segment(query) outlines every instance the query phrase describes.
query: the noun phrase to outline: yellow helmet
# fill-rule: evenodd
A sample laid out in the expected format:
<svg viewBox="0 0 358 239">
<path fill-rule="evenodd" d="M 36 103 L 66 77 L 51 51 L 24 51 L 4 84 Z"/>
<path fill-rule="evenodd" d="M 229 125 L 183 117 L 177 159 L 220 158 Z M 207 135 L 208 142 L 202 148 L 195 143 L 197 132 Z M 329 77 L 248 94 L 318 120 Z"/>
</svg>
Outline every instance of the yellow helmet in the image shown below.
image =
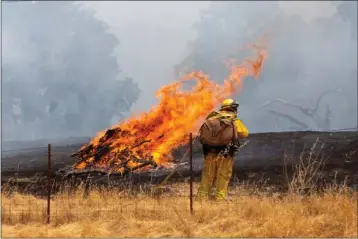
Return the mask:
<svg viewBox="0 0 358 239">
<path fill-rule="evenodd" d="M 239 106 L 239 102 L 235 100 L 231 99 L 226 99 L 222 102 L 221 107 L 222 109 L 227 108 L 237 108 Z"/>
</svg>

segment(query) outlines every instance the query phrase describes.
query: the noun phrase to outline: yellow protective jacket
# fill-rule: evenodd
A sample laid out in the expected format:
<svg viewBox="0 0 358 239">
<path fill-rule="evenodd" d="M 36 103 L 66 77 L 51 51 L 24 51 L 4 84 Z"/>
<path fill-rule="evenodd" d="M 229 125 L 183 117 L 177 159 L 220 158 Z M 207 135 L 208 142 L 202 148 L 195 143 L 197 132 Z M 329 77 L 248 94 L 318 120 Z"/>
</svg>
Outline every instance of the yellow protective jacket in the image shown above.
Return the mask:
<svg viewBox="0 0 358 239">
<path fill-rule="evenodd" d="M 206 119 L 208 119 L 213 117 L 224 116 L 222 117 L 229 116 L 234 117 L 235 119 L 234 123 L 235 123 L 237 130 L 238 136 L 239 138 L 243 138 L 248 136 L 249 132 L 247 128 L 244 124 L 237 116 L 236 112 L 225 109 L 225 110 L 214 111 L 209 114 Z M 214 147 L 206 145 L 203 145 L 203 147 L 204 155 L 205 155 L 209 152 L 218 152 L 222 150 L 227 147 Z M 237 152 L 237 147 L 235 149 L 234 146 L 231 150 L 231 153 L 233 153 Z M 237 146 L 238 146 L 239 142 L 237 142 Z"/>
</svg>

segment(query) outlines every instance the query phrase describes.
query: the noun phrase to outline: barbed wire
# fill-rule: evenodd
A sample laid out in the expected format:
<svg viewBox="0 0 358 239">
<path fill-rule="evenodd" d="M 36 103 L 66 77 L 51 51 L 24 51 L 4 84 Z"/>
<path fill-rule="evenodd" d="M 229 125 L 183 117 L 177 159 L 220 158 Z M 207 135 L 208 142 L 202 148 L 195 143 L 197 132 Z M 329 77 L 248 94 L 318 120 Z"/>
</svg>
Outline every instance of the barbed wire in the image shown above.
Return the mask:
<svg viewBox="0 0 358 239">
<path fill-rule="evenodd" d="M 47 150 L 48 148 L 48 146 L 40 146 L 42 147 L 36 147 L 24 148 L 14 149 L 4 150 L 0 151 L 3 153 L 10 152 L 22 151 L 37 150 Z M 59 145 L 51 144 L 52 149 L 65 148 L 75 148 L 82 147 L 82 144 L 74 145 Z"/>
</svg>

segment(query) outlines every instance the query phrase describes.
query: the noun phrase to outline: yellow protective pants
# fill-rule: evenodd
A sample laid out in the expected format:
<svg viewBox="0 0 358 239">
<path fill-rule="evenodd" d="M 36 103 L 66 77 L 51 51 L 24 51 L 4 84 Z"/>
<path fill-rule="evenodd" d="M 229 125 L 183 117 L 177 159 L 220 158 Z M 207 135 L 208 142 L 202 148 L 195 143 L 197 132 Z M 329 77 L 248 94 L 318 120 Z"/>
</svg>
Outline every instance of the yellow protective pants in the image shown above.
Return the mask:
<svg viewBox="0 0 358 239">
<path fill-rule="evenodd" d="M 230 180 L 232 175 L 233 163 L 233 157 L 228 156 L 226 157 L 220 157 L 215 153 L 208 153 L 204 160 L 204 169 L 203 167 L 201 182 L 198 190 L 197 197 L 198 200 L 207 199 L 210 195 L 211 190 L 213 186 L 216 188 L 215 194 L 215 200 L 221 200 L 226 199 L 228 186 Z"/>
</svg>

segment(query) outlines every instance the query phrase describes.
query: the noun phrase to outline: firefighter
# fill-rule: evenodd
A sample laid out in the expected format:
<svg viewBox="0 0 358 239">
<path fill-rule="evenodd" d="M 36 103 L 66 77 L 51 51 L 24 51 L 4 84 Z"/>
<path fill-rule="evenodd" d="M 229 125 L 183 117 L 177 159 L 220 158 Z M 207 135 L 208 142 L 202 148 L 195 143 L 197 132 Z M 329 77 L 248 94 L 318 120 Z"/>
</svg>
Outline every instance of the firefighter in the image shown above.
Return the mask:
<svg viewBox="0 0 358 239">
<path fill-rule="evenodd" d="M 228 185 L 232 175 L 234 157 L 239 149 L 239 141 L 237 140 L 233 144 L 224 146 L 217 146 L 215 147 L 203 144 L 204 164 L 200 185 L 198 190 L 197 199 L 200 200 L 208 198 L 211 190 L 214 185 L 215 190 L 215 200 L 222 200 L 226 199 Z M 221 107 L 219 111 L 212 112 L 207 116 L 207 120 L 212 117 L 232 117 L 237 130 L 237 134 L 238 138 L 248 137 L 248 130 L 241 120 L 237 116 L 239 104 L 236 100 L 231 99 L 227 99 L 222 102 Z"/>
</svg>

